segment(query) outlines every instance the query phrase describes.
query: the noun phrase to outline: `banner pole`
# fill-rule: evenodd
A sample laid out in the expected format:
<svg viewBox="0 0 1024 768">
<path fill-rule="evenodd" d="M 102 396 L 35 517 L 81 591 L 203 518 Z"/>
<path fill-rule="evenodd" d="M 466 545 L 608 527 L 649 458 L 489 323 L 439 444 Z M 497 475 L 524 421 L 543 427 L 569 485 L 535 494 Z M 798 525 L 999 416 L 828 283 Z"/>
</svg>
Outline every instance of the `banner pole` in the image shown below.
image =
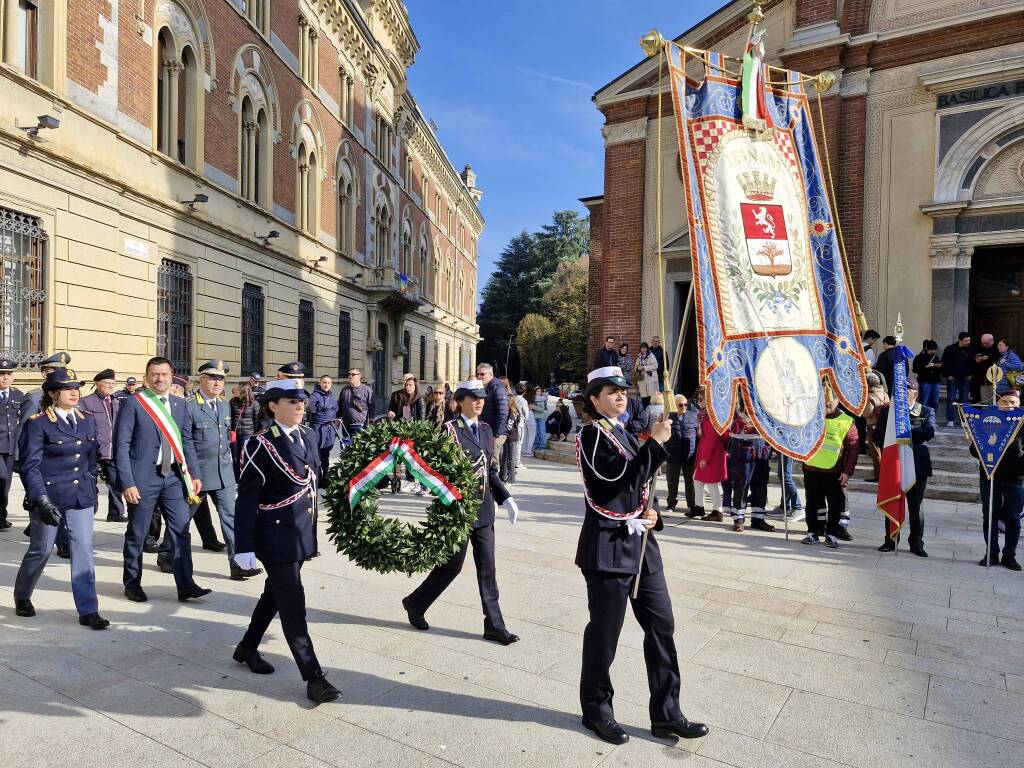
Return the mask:
<svg viewBox="0 0 1024 768">
<path fill-rule="evenodd" d="M 988 537 L 986 543 L 986 568 L 991 569 L 991 558 L 994 530 L 994 479 L 994 470 L 992 477 L 988 478 L 990 488 L 989 493 L 989 500 L 988 509 L 989 515 Z"/>
<path fill-rule="evenodd" d="M 785 539 L 788 543 L 790 536 L 788 521 L 789 512 L 787 492 L 784 471 L 785 456 L 779 451 L 779 473 L 782 496 L 782 501 L 781 505 L 782 509 L 784 523 Z"/>
</svg>

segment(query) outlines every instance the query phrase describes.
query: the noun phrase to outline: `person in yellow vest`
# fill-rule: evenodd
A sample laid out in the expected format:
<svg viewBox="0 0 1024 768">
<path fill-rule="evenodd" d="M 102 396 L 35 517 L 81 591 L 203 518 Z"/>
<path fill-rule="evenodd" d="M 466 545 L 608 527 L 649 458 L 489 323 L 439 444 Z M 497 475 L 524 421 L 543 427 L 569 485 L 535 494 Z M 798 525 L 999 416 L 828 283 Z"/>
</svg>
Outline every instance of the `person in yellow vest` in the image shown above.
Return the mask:
<svg viewBox="0 0 1024 768">
<path fill-rule="evenodd" d="M 853 417 L 841 411 L 833 393 L 826 388 L 825 397 L 826 416 L 824 440 L 821 447 L 803 466 L 806 497 L 805 515 L 808 532 L 802 542 L 809 545 L 818 544 L 824 534 L 826 547 L 838 548 L 838 536 L 840 532 L 840 518 L 846 507 L 845 489 L 855 469 L 859 451 L 858 434 Z"/>
</svg>

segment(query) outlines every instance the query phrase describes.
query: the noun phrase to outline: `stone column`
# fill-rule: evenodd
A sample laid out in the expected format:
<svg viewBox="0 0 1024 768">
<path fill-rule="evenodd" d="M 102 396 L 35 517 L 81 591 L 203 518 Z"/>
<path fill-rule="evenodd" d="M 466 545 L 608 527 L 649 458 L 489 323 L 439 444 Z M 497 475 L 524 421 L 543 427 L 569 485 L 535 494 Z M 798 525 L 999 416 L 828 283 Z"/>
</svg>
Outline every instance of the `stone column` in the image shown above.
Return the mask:
<svg viewBox="0 0 1024 768">
<path fill-rule="evenodd" d="M 165 132 L 167 143 L 165 152 L 168 156 L 177 159 L 178 128 L 179 80 L 181 65 L 175 60 L 166 61 L 167 83 L 166 94 L 167 102 Z"/>
<path fill-rule="evenodd" d="M 932 337 L 943 344 L 955 339 L 958 333 L 969 328 L 970 272 L 974 248 L 958 243 L 956 239 L 933 235 L 930 254 L 932 258 Z"/>
<path fill-rule="evenodd" d="M 309 170 L 309 165 L 305 162 L 301 162 L 298 167 L 298 185 L 297 194 L 298 202 L 296 216 L 296 225 L 301 230 L 307 230 L 307 213 L 310 203 L 308 199 L 308 187 L 307 182 Z"/>
</svg>

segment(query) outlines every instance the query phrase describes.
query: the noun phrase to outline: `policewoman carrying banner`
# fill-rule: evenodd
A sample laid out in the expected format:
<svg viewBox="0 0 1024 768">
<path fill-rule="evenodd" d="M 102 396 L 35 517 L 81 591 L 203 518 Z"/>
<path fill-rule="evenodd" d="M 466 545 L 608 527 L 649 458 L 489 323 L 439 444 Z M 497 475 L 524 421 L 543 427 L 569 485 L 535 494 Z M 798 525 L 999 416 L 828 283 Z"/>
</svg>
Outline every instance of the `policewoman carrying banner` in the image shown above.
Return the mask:
<svg viewBox="0 0 1024 768">
<path fill-rule="evenodd" d="M 643 529 L 661 530 L 664 526 L 658 514 L 648 506 L 649 482 L 668 455 L 663 445 L 671 436 L 671 423 L 661 419 L 652 425 L 650 438 L 642 445 L 623 428 L 618 418 L 626 409 L 628 384 L 620 368 L 614 366 L 595 369 L 588 376 L 583 408 L 592 420 L 577 436 L 577 461 L 584 483 L 585 516 L 579 539 L 576 560 L 587 583 L 590 620 L 584 633 L 580 694 L 584 726 L 612 744 L 627 743 L 629 736 L 615 720 L 612 700 L 614 692 L 609 671 L 614 659 L 628 601 L 644 632 L 644 653 L 650 690 L 651 732 L 658 737 L 696 738 L 708 734 L 706 725 L 686 720 L 679 706 L 680 674 L 674 640 L 674 619 L 658 544 L 652 533 L 643 549 Z M 635 577 L 640 580 L 636 597 L 630 596 Z"/>
</svg>

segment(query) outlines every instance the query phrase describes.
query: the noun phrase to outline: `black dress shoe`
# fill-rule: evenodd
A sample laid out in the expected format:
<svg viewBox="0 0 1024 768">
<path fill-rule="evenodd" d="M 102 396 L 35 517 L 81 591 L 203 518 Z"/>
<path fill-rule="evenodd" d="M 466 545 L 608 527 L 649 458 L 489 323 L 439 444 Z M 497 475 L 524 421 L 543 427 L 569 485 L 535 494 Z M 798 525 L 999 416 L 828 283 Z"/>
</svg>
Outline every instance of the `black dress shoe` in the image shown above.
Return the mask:
<svg viewBox="0 0 1024 768">
<path fill-rule="evenodd" d="M 624 744 L 629 741 L 629 736 L 615 720 L 597 721 L 593 721 L 583 718 L 582 723 L 585 727 L 595 733 L 598 737 L 607 742 L 618 745 Z"/>
<path fill-rule="evenodd" d="M 241 664 L 246 664 L 252 672 L 256 674 L 267 675 L 272 673 L 276 670 L 270 663 L 265 660 L 259 651 L 243 649 L 241 646 L 237 646 L 233 654 L 233 660 Z"/>
<path fill-rule="evenodd" d="M 70 559 L 70 551 L 69 547 L 63 546 L 58 545 L 56 548 L 57 556 L 63 559 Z"/>
<path fill-rule="evenodd" d="M 230 580 L 243 581 L 248 577 L 248 572 L 245 570 L 232 563 L 230 570 Z"/>
<path fill-rule="evenodd" d="M 79 617 L 79 621 L 80 625 L 87 626 L 94 630 L 105 630 L 110 624 L 110 622 L 102 617 L 97 613 L 92 613 Z"/>
<path fill-rule="evenodd" d="M 769 524 L 764 520 L 760 518 L 752 518 L 749 528 L 769 532 L 773 532 L 776 530 L 774 525 Z"/>
<path fill-rule="evenodd" d="M 1001 564 L 1008 569 L 1012 571 L 1021 571 L 1022 567 L 1014 557 L 1004 555 L 1001 560 Z"/>
<path fill-rule="evenodd" d="M 162 557 L 158 557 L 157 562 L 157 566 L 161 572 L 169 574 L 173 574 L 173 567 L 170 560 L 166 558 Z"/>
<path fill-rule="evenodd" d="M 886 540 L 882 545 L 877 548 L 877 551 L 882 552 L 890 552 L 895 551 L 896 547 L 895 543 L 891 540 Z"/>
<path fill-rule="evenodd" d="M 429 630 L 429 625 L 422 614 L 414 614 L 408 603 L 409 598 L 407 597 L 402 599 L 402 605 L 407 613 L 409 623 L 416 629 L 424 631 Z"/>
<path fill-rule="evenodd" d="M 15 598 L 15 603 L 16 615 L 20 617 L 32 617 L 36 615 L 36 612 L 30 599 L 23 599 Z"/>
<path fill-rule="evenodd" d="M 510 645 L 520 640 L 519 636 L 512 633 L 505 629 L 500 630 L 488 630 L 483 633 L 483 638 L 487 640 L 499 643 L 506 646 Z"/>
<path fill-rule="evenodd" d="M 137 602 L 147 602 L 148 597 L 141 587 L 132 587 L 125 587 L 124 594 L 130 601 Z"/>
<path fill-rule="evenodd" d="M 210 594 L 213 590 L 206 588 L 202 588 L 194 584 L 187 590 L 183 592 L 178 591 L 178 598 L 179 602 L 185 602 L 190 599 L 200 598 Z"/>
<path fill-rule="evenodd" d="M 12 524 L 8 520 L 4 519 L 5 520 L 0 520 L 0 530 L 5 530 L 11 528 Z"/>
<path fill-rule="evenodd" d="M 106 517 L 106 521 L 109 522 L 126 523 L 128 520 L 128 515 L 122 515 L 121 516 L 115 515 L 109 515 Z"/>
<path fill-rule="evenodd" d="M 985 567 L 989 565 L 989 560 L 983 556 L 978 562 L 978 566 Z M 993 555 L 990 561 L 992 565 L 998 565 L 1000 562 L 998 555 Z"/>
<path fill-rule="evenodd" d="M 923 558 L 927 558 L 928 554 L 925 550 L 922 545 L 919 545 L 910 547 L 910 551 L 915 555 Z"/>
<path fill-rule="evenodd" d="M 654 736 L 660 738 L 670 738 L 675 737 L 688 739 L 693 738 L 699 738 L 707 735 L 709 731 L 708 727 L 702 723 L 688 721 L 684 716 L 678 720 L 662 723 L 651 723 L 651 731 Z"/>
<path fill-rule="evenodd" d="M 151 554 L 159 552 L 160 547 L 158 539 L 153 538 L 147 538 L 144 543 L 143 550 L 144 553 Z"/>
<path fill-rule="evenodd" d="M 335 700 L 341 695 L 340 691 L 328 682 L 325 677 L 321 676 L 311 681 L 307 682 L 306 694 L 309 699 L 317 703 L 323 703 Z"/>
<path fill-rule="evenodd" d="M 220 552 L 226 550 L 226 544 L 222 542 L 216 540 L 212 542 L 204 542 L 201 547 L 205 550 L 216 552 Z"/>
</svg>

